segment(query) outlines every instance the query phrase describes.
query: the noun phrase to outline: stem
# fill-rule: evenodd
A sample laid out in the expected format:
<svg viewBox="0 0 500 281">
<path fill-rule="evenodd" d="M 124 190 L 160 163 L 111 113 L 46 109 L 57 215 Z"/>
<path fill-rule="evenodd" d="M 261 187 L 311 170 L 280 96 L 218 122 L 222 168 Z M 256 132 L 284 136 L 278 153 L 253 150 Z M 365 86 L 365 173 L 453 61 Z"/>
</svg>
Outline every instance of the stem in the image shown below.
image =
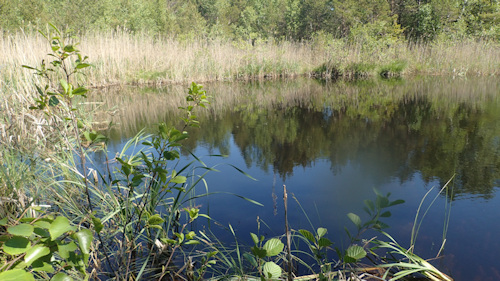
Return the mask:
<svg viewBox="0 0 500 281">
<path fill-rule="evenodd" d="M 287 211 L 288 211 L 287 202 L 287 194 L 286 185 L 283 185 L 284 193 L 283 197 L 284 203 L 285 223 L 285 228 L 287 243 L 287 248 L 288 268 L 288 274 L 287 279 L 288 281 L 292 281 L 293 279 L 292 272 L 293 268 L 291 252 L 291 234 L 289 229 Z"/>
</svg>

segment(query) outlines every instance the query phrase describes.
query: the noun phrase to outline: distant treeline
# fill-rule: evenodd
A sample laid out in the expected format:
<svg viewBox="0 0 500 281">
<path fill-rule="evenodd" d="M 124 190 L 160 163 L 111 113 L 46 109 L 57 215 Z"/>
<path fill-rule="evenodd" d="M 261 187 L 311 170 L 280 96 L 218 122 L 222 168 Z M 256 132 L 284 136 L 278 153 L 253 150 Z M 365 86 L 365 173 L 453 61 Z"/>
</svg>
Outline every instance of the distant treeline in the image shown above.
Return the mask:
<svg viewBox="0 0 500 281">
<path fill-rule="evenodd" d="M 119 28 L 137 32 L 146 32 L 170 37 L 185 38 L 225 38 L 233 40 L 267 40 L 271 39 L 296 41 L 314 38 L 315 35 L 324 34 L 342 38 L 405 39 L 416 41 L 427 41 L 442 36 L 453 39 L 472 37 L 500 40 L 500 0 L 3 0 L 2 0 L 0 0 L 0 27 L 4 32 L 32 26 L 36 28 L 50 23 L 80 31 L 106 31 Z"/>
</svg>

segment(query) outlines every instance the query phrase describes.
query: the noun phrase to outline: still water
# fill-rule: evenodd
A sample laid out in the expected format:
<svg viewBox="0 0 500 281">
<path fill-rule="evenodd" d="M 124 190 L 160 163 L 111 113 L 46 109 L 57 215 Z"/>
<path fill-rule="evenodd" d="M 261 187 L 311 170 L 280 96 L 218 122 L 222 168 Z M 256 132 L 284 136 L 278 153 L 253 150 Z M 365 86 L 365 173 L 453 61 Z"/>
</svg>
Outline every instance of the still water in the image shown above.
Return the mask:
<svg viewBox="0 0 500 281">
<path fill-rule="evenodd" d="M 328 236 L 340 248 L 345 247 L 346 238 L 344 226 L 356 230 L 345 214 L 353 212 L 368 220 L 363 210 L 363 199 L 375 199 L 374 187 L 383 193 L 391 192 L 391 200 L 402 199 L 407 203 L 390 208 L 392 216 L 384 220 L 390 227 L 387 231 L 404 247 L 408 247 L 416 212 L 425 194 L 430 192 L 423 204 L 422 211 L 436 198 L 422 222 L 414 252 L 427 260 L 435 257 L 445 236 L 446 244 L 440 258 L 431 260 L 434 265 L 457 280 L 500 280 L 500 199 L 497 193 L 500 185 L 500 81 L 496 78 L 442 78 L 407 80 L 344 82 L 327 83 L 306 79 L 244 83 L 209 84 L 204 87 L 213 98 L 209 110 L 198 113 L 201 127 L 191 130 L 182 161 L 188 161 L 190 150 L 209 166 L 217 165 L 218 172 L 210 173 L 207 177 L 209 191 L 234 193 L 263 203 L 263 208 L 228 194 L 217 194 L 197 202 L 218 224 L 211 224 L 211 230 L 230 243 L 233 237 L 224 227 L 232 226 L 243 242 L 251 244 L 250 232 L 259 233 L 268 237 L 282 235 L 284 231 L 283 186 L 286 185 L 289 195 L 289 221 L 293 229 L 324 227 L 328 229 Z M 181 85 L 159 88 L 123 88 L 90 94 L 90 98 L 101 121 L 112 119 L 115 125 L 105 131 L 110 138 L 110 155 L 121 150 L 126 141 L 143 128 L 154 128 L 154 123 L 163 122 L 177 124 L 179 119 L 177 107 L 182 103 L 186 90 Z M 234 165 L 252 176 L 253 180 L 226 164 Z M 447 193 L 438 192 L 451 179 Z M 449 223 L 446 215 L 451 205 Z M 209 155 L 227 155 L 223 158 Z M 198 225 L 200 229 L 208 226 Z"/>
</svg>

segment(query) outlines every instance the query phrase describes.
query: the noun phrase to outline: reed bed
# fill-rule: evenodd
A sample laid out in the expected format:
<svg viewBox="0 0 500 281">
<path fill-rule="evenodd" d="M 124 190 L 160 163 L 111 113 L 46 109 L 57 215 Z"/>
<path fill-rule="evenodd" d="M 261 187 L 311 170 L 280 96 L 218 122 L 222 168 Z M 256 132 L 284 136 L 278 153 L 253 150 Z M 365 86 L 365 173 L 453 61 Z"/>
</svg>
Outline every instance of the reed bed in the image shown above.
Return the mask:
<svg viewBox="0 0 500 281">
<path fill-rule="evenodd" d="M 488 76 L 500 74 L 500 44 L 491 42 L 466 40 L 458 42 L 443 40 L 426 44 L 408 44 L 402 41 L 384 45 L 379 42 L 351 41 L 341 39 L 315 40 L 304 42 L 280 42 L 271 40 L 266 42 L 229 41 L 220 39 L 204 39 L 184 41 L 141 33 L 133 34 L 125 30 L 116 30 L 112 32 L 91 32 L 79 36 L 81 53 L 88 56 L 94 67 L 85 70 L 85 76 L 78 76 L 78 83 L 94 87 L 129 84 L 157 85 L 185 83 L 189 82 L 226 81 L 303 76 L 327 75 L 348 78 L 358 78 L 386 73 L 390 76 L 433 75 L 466 76 Z M 0 38 L 0 70 L 0 137 L 3 142 L 32 138 L 35 142 L 44 138 L 43 127 L 51 125 L 38 122 L 40 118 L 27 109 L 33 102 L 36 91 L 34 84 L 38 78 L 30 70 L 20 67 L 24 65 L 37 66 L 47 55 L 49 46 L 42 34 L 22 31 L 15 33 L 4 33 Z"/>
</svg>

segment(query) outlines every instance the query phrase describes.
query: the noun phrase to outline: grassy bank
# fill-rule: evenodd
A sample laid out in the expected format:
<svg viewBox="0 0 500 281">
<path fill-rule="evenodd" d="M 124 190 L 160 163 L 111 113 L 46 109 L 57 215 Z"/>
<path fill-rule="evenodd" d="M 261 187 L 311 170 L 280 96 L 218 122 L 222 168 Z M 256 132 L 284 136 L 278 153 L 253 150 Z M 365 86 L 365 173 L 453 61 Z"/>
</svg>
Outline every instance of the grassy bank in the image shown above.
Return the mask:
<svg viewBox="0 0 500 281">
<path fill-rule="evenodd" d="M 88 56 L 94 67 L 83 70 L 86 75 L 78 77 L 79 83 L 95 87 L 123 84 L 160 84 L 215 81 L 226 81 L 301 76 L 354 79 L 378 76 L 448 75 L 453 76 L 487 76 L 500 74 L 500 44 L 482 41 L 465 40 L 458 42 L 442 40 L 426 44 L 410 44 L 396 41 L 391 44 L 374 41 L 361 40 L 355 42 L 323 36 L 316 36 L 313 40 L 301 42 L 257 42 L 253 45 L 246 41 L 202 40 L 181 41 L 156 37 L 145 34 L 132 34 L 126 31 L 105 32 L 80 35 L 80 50 Z M 37 132 L 29 135 L 33 142 L 46 138 L 43 134 L 44 122 L 27 109 L 33 102 L 33 96 L 36 92 L 34 84 L 38 78 L 20 65 L 34 65 L 43 59 L 48 59 L 45 38 L 38 33 L 20 31 L 16 33 L 5 33 L 0 39 L 0 52 L 6 55 L 0 57 L 0 92 L 2 96 L 0 103 L 0 135 L 3 140 L 18 141 L 15 136 L 26 135 L 26 132 Z"/>
<path fill-rule="evenodd" d="M 227 80 L 304 75 L 313 75 L 324 72 L 328 72 L 347 77 L 370 76 L 378 74 L 412 75 L 417 74 L 444 75 L 499 75 L 500 45 L 489 42 L 466 41 L 452 42 L 444 40 L 426 44 L 408 44 L 404 42 L 389 44 L 362 41 L 354 42 L 326 37 L 304 42 L 258 42 L 253 45 L 245 41 L 204 40 L 182 41 L 160 38 L 143 34 L 133 35 L 124 31 L 103 33 L 94 33 L 81 36 L 81 51 L 87 54 L 95 65 L 83 82 L 95 86 L 128 83 L 174 83 L 192 81 L 202 81 Z M 41 35 L 19 33 L 7 35 L 0 38 L 0 51 L 6 55 L 0 58 L 2 90 L 8 83 L 22 91 L 26 86 L 24 82 L 32 80 L 32 75 L 27 71 L 22 70 L 18 67 L 23 64 L 31 65 L 41 60 L 45 55 L 44 47 L 46 43 Z"/>
</svg>

